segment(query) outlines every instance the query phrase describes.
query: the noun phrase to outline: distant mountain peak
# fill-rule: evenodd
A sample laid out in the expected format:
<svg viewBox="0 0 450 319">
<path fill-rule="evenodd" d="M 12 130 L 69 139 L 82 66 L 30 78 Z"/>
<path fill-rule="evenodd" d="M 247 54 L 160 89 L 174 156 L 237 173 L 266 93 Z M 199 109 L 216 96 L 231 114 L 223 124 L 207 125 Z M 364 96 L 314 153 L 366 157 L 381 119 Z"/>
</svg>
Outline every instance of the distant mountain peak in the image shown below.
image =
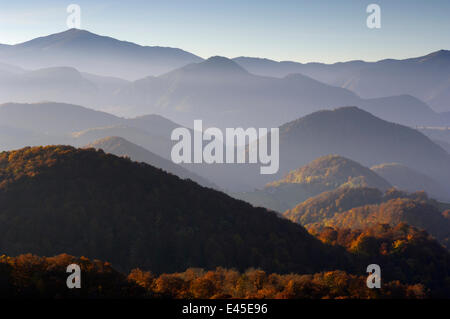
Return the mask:
<svg viewBox="0 0 450 319">
<path fill-rule="evenodd" d="M 441 49 L 441 50 L 436 51 L 428 54 L 427 55 L 411 59 L 413 61 L 421 63 L 425 62 L 436 61 L 449 61 L 450 59 L 450 51 Z"/>
<path fill-rule="evenodd" d="M 443 49 L 436 51 L 429 54 L 428 56 L 441 57 L 450 57 L 450 50 L 446 50 Z"/>
<path fill-rule="evenodd" d="M 300 125 L 305 122 L 318 120 L 321 121 L 325 118 L 332 118 L 341 117 L 350 119 L 353 118 L 376 118 L 372 114 L 359 108 L 355 106 L 346 106 L 328 110 L 323 110 L 315 112 L 285 124 L 280 127 L 280 132 L 287 131 Z"/>
<path fill-rule="evenodd" d="M 206 63 L 210 63 L 228 65 L 237 65 L 234 61 L 228 58 L 221 56 L 213 56 L 203 61 Z"/>
<path fill-rule="evenodd" d="M 339 115 L 344 115 L 342 116 L 348 115 L 352 115 L 361 117 L 372 118 L 377 118 L 369 112 L 362 109 L 356 106 L 343 106 L 341 107 L 336 108 L 329 110 L 325 110 L 322 112 L 327 112 L 330 114 L 338 116 Z M 312 115 L 315 113 L 311 114 Z"/>
<path fill-rule="evenodd" d="M 82 29 L 75 28 L 71 28 L 65 31 L 59 32 L 62 33 L 77 33 L 92 34 L 92 33 L 86 30 Z"/>
<path fill-rule="evenodd" d="M 39 47 L 43 47 L 52 46 L 58 43 L 62 43 L 66 44 L 68 40 L 69 41 L 84 39 L 95 38 L 108 38 L 90 32 L 86 30 L 72 28 L 65 31 L 60 32 L 40 37 L 18 44 L 17 46 L 21 46 L 25 47 L 38 45 Z"/>
<path fill-rule="evenodd" d="M 80 34 L 84 34 L 95 35 L 95 34 L 89 31 L 83 29 L 71 28 L 64 31 L 53 34 L 55 35 L 60 34 L 58 35 L 63 35 Z"/>
<path fill-rule="evenodd" d="M 32 39 L 28 41 L 0 49 L 0 60 L 4 63 L 18 65 L 26 69 L 36 69 L 63 65 L 73 67 L 81 71 L 104 76 L 123 78 L 129 80 L 136 80 L 151 75 L 160 75 L 189 64 L 203 61 L 203 59 L 190 53 L 177 48 L 142 45 L 127 41 L 120 40 L 109 36 L 99 35 L 86 30 L 73 28 L 64 31 Z"/>
<path fill-rule="evenodd" d="M 248 74 L 248 72 L 242 67 L 232 60 L 225 57 L 217 56 L 213 56 L 204 61 L 197 64 L 198 69 L 218 72 L 228 73 L 235 73 Z"/>
</svg>

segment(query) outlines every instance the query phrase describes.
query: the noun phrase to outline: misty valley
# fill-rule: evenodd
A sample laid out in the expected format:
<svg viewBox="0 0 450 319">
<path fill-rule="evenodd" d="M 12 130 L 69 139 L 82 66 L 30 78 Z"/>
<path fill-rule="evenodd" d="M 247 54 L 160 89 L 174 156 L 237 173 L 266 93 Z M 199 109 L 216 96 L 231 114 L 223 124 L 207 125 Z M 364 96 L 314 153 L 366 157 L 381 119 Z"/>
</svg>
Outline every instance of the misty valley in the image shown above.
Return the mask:
<svg viewBox="0 0 450 319">
<path fill-rule="evenodd" d="M 171 153 L 171 159 L 175 164 L 186 163 L 191 164 L 193 155 L 193 162 L 197 164 L 205 163 L 210 164 L 220 164 L 224 163 L 231 164 L 238 163 L 242 164 L 247 162 L 254 164 L 259 162 L 269 165 L 260 168 L 260 174 L 274 174 L 278 172 L 279 166 L 279 135 L 278 128 L 272 128 L 269 135 L 267 128 L 259 128 L 258 132 L 255 128 L 242 129 L 244 128 L 227 128 L 225 133 L 226 139 L 220 129 L 212 127 L 208 128 L 203 132 L 202 120 L 194 121 L 193 137 L 188 129 L 183 127 L 177 128 L 171 133 L 171 141 L 179 141 L 173 147 Z M 203 141 L 211 141 L 203 147 Z M 248 148 L 244 147 L 248 142 Z M 270 144 L 268 141 L 270 136 Z"/>
</svg>

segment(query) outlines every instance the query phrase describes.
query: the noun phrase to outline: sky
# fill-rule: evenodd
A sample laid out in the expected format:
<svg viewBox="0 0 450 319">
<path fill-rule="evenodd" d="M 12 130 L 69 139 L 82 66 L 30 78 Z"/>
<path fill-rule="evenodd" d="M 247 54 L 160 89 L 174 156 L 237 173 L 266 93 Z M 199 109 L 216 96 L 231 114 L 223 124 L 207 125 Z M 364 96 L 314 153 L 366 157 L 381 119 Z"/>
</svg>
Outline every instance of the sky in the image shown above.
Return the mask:
<svg viewBox="0 0 450 319">
<path fill-rule="evenodd" d="M 0 44 L 14 44 L 68 29 L 66 22 L 68 16 L 67 5 L 78 4 L 81 9 L 81 28 L 95 33 L 133 42 L 142 45 L 177 47 L 205 58 L 216 55 L 232 58 L 240 56 L 262 57 L 279 61 L 316 62 L 332 63 L 341 61 L 356 60 L 374 61 L 386 58 L 404 58 L 420 56 L 442 49 L 450 49 L 450 0 L 277 0 L 122 0 L 27 0 L 0 0 Z M 369 29 L 365 21 L 369 15 L 366 11 L 367 6 L 374 3 L 381 7 L 381 29 Z"/>
</svg>

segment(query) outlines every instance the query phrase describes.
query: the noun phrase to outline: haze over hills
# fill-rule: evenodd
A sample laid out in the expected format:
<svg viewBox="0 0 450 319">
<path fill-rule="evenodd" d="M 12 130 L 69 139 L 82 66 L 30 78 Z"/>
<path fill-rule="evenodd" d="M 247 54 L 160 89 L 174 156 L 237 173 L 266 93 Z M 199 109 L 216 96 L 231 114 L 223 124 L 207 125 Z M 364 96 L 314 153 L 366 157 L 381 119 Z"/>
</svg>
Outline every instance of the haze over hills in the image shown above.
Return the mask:
<svg viewBox="0 0 450 319">
<path fill-rule="evenodd" d="M 419 98 L 427 103 L 437 111 L 443 112 L 450 111 L 448 101 L 450 94 L 450 51 L 441 50 L 433 53 L 426 56 L 397 61 L 390 59 L 381 61 L 367 68 L 362 69 L 350 80 L 346 83 L 345 87 L 357 93 L 363 97 L 379 97 L 398 94 L 410 94 Z"/>
<path fill-rule="evenodd" d="M 112 136 L 120 136 L 140 145 L 162 157 L 169 158 L 172 142 L 169 137 L 173 129 L 181 126 L 169 120 L 157 115 L 150 115 L 129 119 L 122 118 L 106 113 L 93 110 L 76 105 L 48 102 L 29 104 L 9 103 L 0 105 L 0 141 L 6 141 L 0 144 L 0 150 L 9 150 L 29 146 L 60 144 L 67 144 L 77 146 L 83 146 L 96 140 Z"/>
<path fill-rule="evenodd" d="M 334 88 L 299 75 L 290 78 L 280 79 L 256 76 L 249 73 L 231 60 L 221 57 L 213 57 L 203 62 L 187 66 L 156 78 L 149 78 L 138 81 L 123 89 L 117 94 L 117 101 L 122 104 L 127 101 L 136 108 L 133 112 L 137 114 L 149 109 L 154 113 L 160 113 L 186 125 L 200 118 L 208 125 L 223 127 L 254 126 L 259 127 L 276 126 L 284 122 L 293 116 L 329 105 L 333 100 L 351 102 L 353 94 L 344 90 Z M 327 94 L 323 94 L 323 90 L 327 90 Z"/>
<path fill-rule="evenodd" d="M 446 176 L 449 154 L 417 131 L 384 121 L 356 108 L 343 108 L 332 111 L 317 112 L 282 126 L 280 130 L 280 170 L 277 175 L 263 176 L 259 175 L 259 166 L 247 164 L 239 165 L 210 165 L 188 164 L 183 166 L 201 176 L 205 176 L 221 188 L 232 192 L 248 190 L 262 187 L 267 183 L 281 178 L 291 170 L 296 169 L 321 156 L 329 154 L 339 154 L 369 167 L 380 163 L 398 162 L 427 175 L 446 186 Z M 164 158 L 169 158 L 171 149 L 174 144 L 170 139 L 171 131 L 179 125 L 158 115 L 151 115 L 130 119 L 126 119 L 74 105 L 54 103 L 18 104 L 10 103 L 0 106 L 0 125 L 2 129 L 0 139 L 7 143 L 0 145 L 0 149 L 7 150 L 33 145 L 69 144 L 76 146 L 83 146 L 96 140 L 112 136 L 122 137 Z"/>
<path fill-rule="evenodd" d="M 141 145 L 145 148 L 167 159 L 170 158 L 172 143 L 167 137 L 152 134 L 145 130 L 124 125 L 116 125 L 118 126 L 98 127 L 77 132 L 73 132 L 70 137 L 70 145 L 81 147 L 91 142 L 112 136 L 118 136 L 129 140 L 136 144 Z"/>
<path fill-rule="evenodd" d="M 450 154 L 450 143 L 444 141 L 438 140 L 433 139 L 433 142 L 440 146 Z"/>
<path fill-rule="evenodd" d="M 4 47 L 0 47 L 0 61 L 6 63 L 20 66 L 26 69 L 35 69 L 64 66 L 73 67 L 83 72 L 87 72 L 105 76 L 117 77 L 130 80 L 134 80 L 151 75 L 158 75 L 190 63 L 202 61 L 201 58 L 180 49 L 173 48 L 141 46 L 130 42 L 120 41 L 113 38 L 94 34 L 85 30 L 71 29 L 66 31 L 38 38 L 19 44 Z"/>
<path fill-rule="evenodd" d="M 0 62 L 0 72 L 3 73 L 8 73 L 19 74 L 25 72 L 25 70 L 19 67 L 12 65 L 7 64 Z M 2 47 L 0 45 L 0 51 Z"/>
<path fill-rule="evenodd" d="M 51 137 L 44 134 L 38 133 L 24 129 L 22 129 L 5 125 L 0 125 L 0 151 L 7 150 L 16 149 L 27 145 L 31 145 L 52 144 L 57 142 L 57 138 Z"/>
<path fill-rule="evenodd" d="M 259 188 L 268 183 L 281 178 L 290 171 L 298 168 L 310 162 L 319 157 L 331 154 L 336 154 L 353 160 L 368 168 L 380 163 L 393 162 L 400 163 L 429 176 L 444 186 L 446 191 L 450 174 L 450 161 L 449 154 L 423 134 L 411 128 L 382 120 L 356 107 L 344 107 L 331 110 L 318 111 L 283 125 L 279 128 L 280 141 L 280 169 L 276 175 L 260 175 L 257 166 L 246 168 L 245 181 L 250 189 Z M 244 170 L 239 171 L 236 167 L 235 179 L 239 180 Z M 228 175 L 234 174 L 231 170 Z"/>
<path fill-rule="evenodd" d="M 156 273 L 180 271 L 190 267 L 201 267 L 212 269 L 218 266 L 245 270 L 250 267 L 260 267 L 268 271 L 311 273 L 328 269 L 347 269 L 348 258 L 342 251 L 324 245 L 307 233 L 304 228 L 263 209 L 257 209 L 244 202 L 236 200 L 220 192 L 203 187 L 191 181 L 181 179 L 151 166 L 90 149 L 83 150 L 65 146 L 26 148 L 13 152 L 0 152 L 0 203 L 2 208 L 0 215 L 0 251 L 10 255 L 25 253 L 52 255 L 63 252 L 108 260 L 118 269 L 129 270 L 138 266 Z"/>
<path fill-rule="evenodd" d="M 312 63 L 303 64 L 294 62 L 278 62 L 265 59 L 242 57 L 233 59 L 238 63 L 252 73 L 267 76 L 283 77 L 292 73 L 300 73 L 325 83 L 349 89 L 364 98 L 375 98 L 399 95 L 411 95 L 425 102 L 438 112 L 450 111 L 450 107 L 448 103 L 450 91 L 450 51 L 440 50 L 421 57 L 398 60 L 388 59 L 375 62 L 353 61 L 332 64 Z"/>
<path fill-rule="evenodd" d="M 443 127 L 419 127 L 418 130 L 431 139 L 437 140 L 446 143 L 450 143 L 450 126 L 447 126 Z"/>
<path fill-rule="evenodd" d="M 55 67 L 31 71 L 26 71 L 19 73 L 13 73 L 5 72 L 0 75 L 0 101 L 5 102 L 9 102 L 30 103 L 44 101 L 55 101 L 69 103 L 74 103 L 90 107 L 103 102 L 103 96 L 107 96 L 109 90 L 114 90 L 107 87 L 100 87 L 88 80 L 75 69 L 70 67 Z"/>
<path fill-rule="evenodd" d="M 85 146 L 85 148 L 91 148 L 100 149 L 107 153 L 122 157 L 127 157 L 134 161 L 143 162 L 177 176 L 183 179 L 190 179 L 205 187 L 213 188 L 217 189 L 217 186 L 214 185 L 209 181 L 204 178 L 199 176 L 176 164 L 169 160 L 151 152 L 142 147 L 132 143 L 123 138 L 112 136 L 98 140 Z"/>
<path fill-rule="evenodd" d="M 53 101 L 65 103 L 81 105 L 95 109 L 101 109 L 108 108 L 112 103 L 114 94 L 121 88 L 127 85 L 130 82 L 119 78 L 101 76 L 88 73 L 82 73 L 72 67 L 53 67 L 38 69 L 33 71 L 7 66 L 0 65 L 0 103 L 14 102 L 25 103 L 33 103 L 43 101 Z"/>
<path fill-rule="evenodd" d="M 444 116 L 435 112 L 426 104 L 420 100 L 410 95 L 395 95 L 397 96 L 392 96 L 369 99 L 363 99 L 357 104 L 353 104 L 384 120 L 409 126 L 414 127 L 421 125 L 420 123 L 435 123 L 431 125 L 447 125 L 450 121 L 450 117 Z"/>
<path fill-rule="evenodd" d="M 94 74 L 83 72 L 80 74 L 85 78 L 98 86 L 99 88 L 104 89 L 108 92 L 113 92 L 118 89 L 130 82 L 121 78 L 115 77 L 102 76 Z"/>
<path fill-rule="evenodd" d="M 0 72 L 0 102 L 12 102 L 32 103 L 42 101 L 54 101 L 79 105 L 128 117 L 140 116 L 154 112 L 191 127 L 194 119 L 203 119 L 206 125 L 222 127 L 248 126 L 259 127 L 276 127 L 288 121 L 318 110 L 348 105 L 356 105 L 383 119 L 412 126 L 446 125 L 450 124 L 450 118 L 436 113 L 424 103 L 408 95 L 385 97 L 377 99 L 362 99 L 348 90 L 328 85 L 299 74 L 291 75 L 281 79 L 257 76 L 249 73 L 233 61 L 222 57 L 214 57 L 200 63 L 191 64 L 158 77 L 147 77 L 134 82 L 82 72 L 72 67 L 55 67 L 29 71 L 14 72 L 8 71 Z"/>
<path fill-rule="evenodd" d="M 62 103 L 47 102 L 30 104 L 22 103 L 8 103 L 0 105 L 0 125 L 7 125 L 32 131 L 41 132 L 46 132 L 50 134 L 64 133 L 96 127 L 105 126 L 116 125 L 121 123 L 122 119 L 110 114 L 89 109 L 81 106 Z"/>
<path fill-rule="evenodd" d="M 253 57 L 238 57 L 233 59 L 237 63 L 252 73 L 264 76 L 277 77 L 281 78 L 291 74 L 303 74 L 322 82 L 337 86 L 342 86 L 345 82 L 345 78 L 350 76 L 364 66 L 368 62 L 360 61 L 341 62 L 333 64 L 313 63 L 305 63 L 307 64 L 291 61 L 282 61 L 278 62 L 270 59 Z"/>
<path fill-rule="evenodd" d="M 442 118 L 425 104 L 413 97 L 406 95 L 364 100 L 348 90 L 325 84 L 300 74 L 292 74 L 282 78 L 259 76 L 249 73 L 233 61 L 222 57 L 212 57 L 206 61 L 186 66 L 159 77 L 150 77 L 134 82 L 120 90 L 115 97 L 116 106 L 122 108 L 133 115 L 148 112 L 161 114 L 185 125 L 191 124 L 193 120 L 201 118 L 209 125 L 221 127 L 231 126 L 275 127 L 296 118 L 318 110 L 349 105 L 356 105 L 384 119 L 410 125 L 431 125 L 447 123 L 447 119 Z"/>
<path fill-rule="evenodd" d="M 309 198 L 330 190 L 340 187 L 373 187 L 384 191 L 392 186 L 384 178 L 379 176 L 373 171 L 352 160 L 336 155 L 327 155 L 316 159 L 310 163 L 288 173 L 282 179 L 268 183 L 263 189 L 250 192 L 244 192 L 233 195 L 254 205 L 272 209 L 281 213 L 288 209 Z"/>
<path fill-rule="evenodd" d="M 143 47 L 135 44 L 97 35 L 84 30 L 71 29 L 67 31 L 35 39 L 16 45 L 0 47 L 0 61 L 7 64 L 0 68 L 0 102 L 27 102 L 52 101 L 83 105 L 129 117 L 157 113 L 186 125 L 191 125 L 192 119 L 201 117 L 214 126 L 224 125 L 269 126 L 275 127 L 296 118 L 318 110 L 349 105 L 358 106 L 384 119 L 407 125 L 449 125 L 450 117 L 440 116 L 414 96 L 434 106 L 449 101 L 445 94 L 450 92 L 448 73 L 448 51 L 440 51 L 425 57 L 405 60 L 385 60 L 374 63 L 356 61 L 327 65 L 317 63 L 303 64 L 246 58 L 228 59 L 221 57 L 213 57 L 205 61 L 198 57 L 178 49 L 155 47 Z M 359 87 L 387 87 L 376 94 L 368 93 Z M 345 87 L 364 97 L 359 97 Z M 122 78 L 135 81 L 130 83 Z"/>
<path fill-rule="evenodd" d="M 449 154 L 423 134 L 413 129 L 401 125 L 388 122 L 380 119 L 363 110 L 353 107 L 344 107 L 333 110 L 320 111 L 283 125 L 280 129 L 280 174 L 299 167 L 316 158 L 330 153 L 339 154 L 356 161 L 368 167 L 384 162 L 397 162 L 423 173 L 446 185 L 450 177 L 450 159 Z"/>
<path fill-rule="evenodd" d="M 182 126 L 161 116 L 152 114 L 129 119 L 117 117 L 110 114 L 89 109 L 76 105 L 49 102 L 29 104 L 9 103 L 0 105 L 0 151 L 16 149 L 29 146 L 64 144 L 78 147 L 82 147 L 97 140 L 113 136 L 121 137 L 169 161 L 171 150 L 175 142 L 171 140 L 171 134 L 174 129 Z M 186 165 L 188 170 L 195 168 L 196 175 L 203 176 L 211 172 L 214 178 L 218 172 L 222 172 L 224 168 L 218 167 L 211 168 L 205 167 L 198 168 L 193 165 Z M 215 185 L 209 181 L 202 183 L 211 187 Z"/>
<path fill-rule="evenodd" d="M 437 182 L 431 178 L 404 165 L 397 163 L 386 163 L 374 166 L 371 169 L 391 183 L 391 184 L 399 189 L 409 192 L 424 191 L 432 198 L 448 202 L 450 202 L 450 192 Z"/>
</svg>

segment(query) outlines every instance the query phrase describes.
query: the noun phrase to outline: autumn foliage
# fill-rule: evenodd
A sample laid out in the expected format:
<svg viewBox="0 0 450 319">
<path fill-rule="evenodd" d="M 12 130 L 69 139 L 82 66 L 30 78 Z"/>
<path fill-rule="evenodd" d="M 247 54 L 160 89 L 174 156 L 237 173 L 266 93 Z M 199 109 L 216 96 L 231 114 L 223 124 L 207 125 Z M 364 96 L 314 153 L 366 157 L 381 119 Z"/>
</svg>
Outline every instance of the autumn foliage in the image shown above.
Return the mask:
<svg viewBox="0 0 450 319">
<path fill-rule="evenodd" d="M 0 153 L 0 252 L 14 256 L 30 252 L 42 256 L 50 256 L 63 252 L 73 255 L 111 261 L 120 271 L 127 272 L 136 267 L 152 270 L 159 273 L 183 271 L 190 267 L 201 267 L 213 269 L 219 266 L 244 270 L 250 267 L 260 267 L 271 272 L 314 272 L 334 268 L 347 269 L 336 251 L 327 247 L 308 233 L 304 228 L 262 208 L 254 208 L 249 204 L 232 198 L 224 193 L 201 186 L 189 180 L 183 180 L 154 167 L 91 149 L 78 149 L 67 146 L 30 147 L 15 151 Z"/>
<path fill-rule="evenodd" d="M 220 268 L 210 271 L 192 268 L 180 273 L 155 275 L 150 272 L 134 269 L 126 276 L 114 270 L 109 263 L 96 260 L 91 261 L 85 257 L 77 258 L 65 254 L 52 257 L 43 257 L 28 254 L 15 257 L 0 256 L 0 297 L 86 298 L 156 298 L 223 299 L 239 298 L 274 299 L 364 298 L 427 298 L 427 291 L 422 284 L 406 285 L 396 281 L 388 282 L 379 290 L 368 289 L 365 281 L 367 277 L 353 275 L 340 271 L 323 272 L 309 275 L 289 274 L 284 275 L 270 274 L 258 269 L 252 269 L 242 273 L 235 270 Z M 66 266 L 72 263 L 80 264 L 82 271 L 82 289 L 67 289 L 66 284 Z"/>
</svg>

